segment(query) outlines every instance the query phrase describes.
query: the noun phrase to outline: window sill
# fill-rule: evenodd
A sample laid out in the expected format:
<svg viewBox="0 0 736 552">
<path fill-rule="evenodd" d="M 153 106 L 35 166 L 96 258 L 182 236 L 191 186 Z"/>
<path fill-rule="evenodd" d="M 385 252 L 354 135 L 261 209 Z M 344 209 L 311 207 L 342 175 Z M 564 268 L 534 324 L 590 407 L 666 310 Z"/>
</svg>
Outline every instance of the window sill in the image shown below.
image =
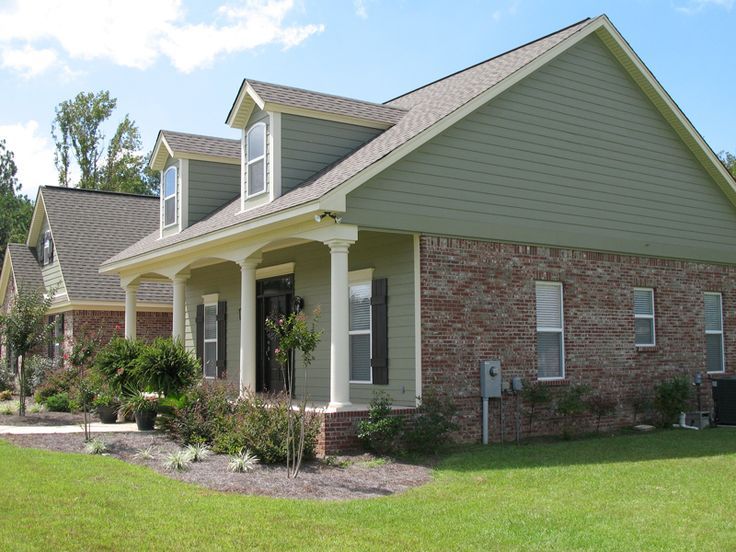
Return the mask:
<svg viewBox="0 0 736 552">
<path fill-rule="evenodd" d="M 656 345 L 654 346 L 635 346 L 635 351 L 638 353 L 654 353 L 658 351 L 658 347 Z"/>
<path fill-rule="evenodd" d="M 371 385 L 373 384 L 372 381 L 351 381 L 353 380 L 349 381 L 349 384 L 364 385 Z"/>
<path fill-rule="evenodd" d="M 552 386 L 562 386 L 567 385 L 571 382 L 564 378 L 546 379 L 541 379 L 537 378 L 537 383 Z"/>
</svg>

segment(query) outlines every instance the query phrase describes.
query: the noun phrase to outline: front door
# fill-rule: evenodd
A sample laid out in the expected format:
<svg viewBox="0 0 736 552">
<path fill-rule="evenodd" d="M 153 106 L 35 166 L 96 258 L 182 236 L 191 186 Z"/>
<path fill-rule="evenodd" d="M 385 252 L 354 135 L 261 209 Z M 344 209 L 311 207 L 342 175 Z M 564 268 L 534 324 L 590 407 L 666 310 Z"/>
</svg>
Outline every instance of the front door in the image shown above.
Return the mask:
<svg viewBox="0 0 736 552">
<path fill-rule="evenodd" d="M 268 334 L 265 322 L 267 317 L 273 315 L 287 315 L 292 312 L 294 279 L 293 275 L 287 275 L 257 281 L 257 322 L 256 326 L 257 336 L 257 379 L 256 383 L 258 392 L 280 392 L 286 390 L 285 375 L 284 370 L 275 359 L 274 350 L 279 344 Z"/>
</svg>

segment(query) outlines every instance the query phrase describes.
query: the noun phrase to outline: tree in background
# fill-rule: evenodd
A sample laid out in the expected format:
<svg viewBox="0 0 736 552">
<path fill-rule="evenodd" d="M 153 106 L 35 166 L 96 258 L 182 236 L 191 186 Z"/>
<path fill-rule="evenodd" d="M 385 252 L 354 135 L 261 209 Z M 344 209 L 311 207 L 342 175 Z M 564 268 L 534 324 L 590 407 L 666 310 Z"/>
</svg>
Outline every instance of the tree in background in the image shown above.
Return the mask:
<svg viewBox="0 0 736 552">
<path fill-rule="evenodd" d="M 126 114 L 106 148 L 103 126 L 112 115 L 117 106 L 117 99 L 111 96 L 108 90 L 95 93 L 80 93 L 72 99 L 61 102 L 56 108 L 52 131 L 55 147 L 55 162 L 59 175 L 59 184 L 63 186 L 77 185 L 84 189 L 103 190 L 145 194 L 156 194 L 158 187 L 158 178 L 145 172 L 147 160 L 139 153 L 142 145 L 140 133 L 134 121 Z M 71 183 L 71 166 L 73 161 L 80 168 L 79 183 Z"/>
<path fill-rule="evenodd" d="M 730 153 L 725 151 L 721 151 L 718 155 L 720 159 L 726 167 L 729 172 L 736 178 L 736 156 Z"/>
<path fill-rule="evenodd" d="M 0 139 L 0 214 L 0 267 L 3 263 L 7 244 L 11 242 L 25 242 L 26 236 L 32 213 L 33 205 L 29 198 L 19 193 L 21 188 L 17 178 L 17 167 L 14 160 L 14 154 L 6 146 L 5 139 Z"/>
</svg>

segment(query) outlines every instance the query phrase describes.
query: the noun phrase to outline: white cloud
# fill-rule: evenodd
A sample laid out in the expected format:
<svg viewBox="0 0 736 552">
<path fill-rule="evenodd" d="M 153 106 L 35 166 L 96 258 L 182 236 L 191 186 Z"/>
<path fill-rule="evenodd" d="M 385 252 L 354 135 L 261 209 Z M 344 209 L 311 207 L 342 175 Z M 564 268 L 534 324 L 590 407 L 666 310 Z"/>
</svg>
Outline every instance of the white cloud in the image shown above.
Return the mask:
<svg viewBox="0 0 736 552">
<path fill-rule="evenodd" d="M 683 4 L 675 7 L 676 10 L 686 14 L 691 15 L 698 13 L 709 7 L 716 7 L 730 11 L 734 5 L 734 0 L 688 0 Z"/>
<path fill-rule="evenodd" d="M 57 60 L 57 55 L 55 51 L 47 48 L 43 49 L 36 49 L 27 44 L 22 48 L 15 49 L 11 48 L 3 50 L 0 56 L 2 61 L 1 66 L 18 72 L 25 78 L 30 78 L 44 72 L 53 66 Z"/>
<path fill-rule="evenodd" d="M 505 16 L 515 16 L 518 12 L 520 0 L 513 0 L 504 7 L 495 10 L 491 13 L 491 17 L 494 22 L 498 22 L 502 20 Z"/>
<path fill-rule="evenodd" d="M 356 15 L 364 19 L 366 19 L 368 16 L 366 4 L 366 0 L 354 0 L 354 7 Z"/>
<path fill-rule="evenodd" d="M 44 2 L 15 2 L 0 8 L 0 51 L 17 51 L 20 45 L 34 46 L 42 45 L 45 50 L 73 60 L 106 60 L 121 66 L 143 69 L 151 67 L 161 56 L 165 56 L 179 71 L 189 72 L 209 64 L 221 55 L 239 52 L 270 44 L 276 44 L 286 48 L 297 45 L 313 34 L 321 32 L 324 27 L 316 24 L 288 25 L 285 20 L 294 8 L 294 0 L 239 0 L 235 3 L 222 5 L 213 13 L 212 22 L 189 22 L 181 0 L 48 0 Z M 32 62 L 18 69 L 26 73 L 39 74 L 50 66 Z"/>
<path fill-rule="evenodd" d="M 17 177 L 22 186 L 22 193 L 28 195 L 31 199 L 35 199 L 37 188 L 42 185 L 54 185 L 58 183 L 57 173 L 54 163 L 54 147 L 46 132 L 40 134 L 38 121 L 31 120 L 25 123 L 18 123 L 6 125 L 0 125 L 0 139 L 5 139 L 7 148 L 14 153 L 14 159 L 18 169 Z"/>
</svg>

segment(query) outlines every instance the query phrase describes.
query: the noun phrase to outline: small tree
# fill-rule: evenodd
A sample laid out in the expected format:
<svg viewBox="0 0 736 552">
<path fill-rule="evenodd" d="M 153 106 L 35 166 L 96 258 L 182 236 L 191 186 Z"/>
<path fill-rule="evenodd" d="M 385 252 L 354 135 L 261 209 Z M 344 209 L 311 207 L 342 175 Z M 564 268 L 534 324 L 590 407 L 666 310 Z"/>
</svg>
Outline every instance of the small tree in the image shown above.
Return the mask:
<svg viewBox="0 0 736 552">
<path fill-rule="evenodd" d="M 50 306 L 53 293 L 43 294 L 38 290 L 31 290 L 19 288 L 9 312 L 0 317 L 0 326 L 6 337 L 6 341 L 17 364 L 17 359 L 20 358 L 20 365 L 18 369 L 19 389 L 19 416 L 25 416 L 26 383 L 25 364 L 27 354 L 49 338 L 54 326 L 45 322 L 46 314 Z"/>
<path fill-rule="evenodd" d="M 306 433 L 305 429 L 306 419 L 307 386 L 309 366 L 314 359 L 314 351 L 322 336 L 322 331 L 315 328 L 319 318 L 319 309 L 315 309 L 311 326 L 307 321 L 306 316 L 302 313 L 292 313 L 288 315 L 280 315 L 271 316 L 266 319 L 266 328 L 278 344 L 274 351 L 276 359 L 281 367 L 287 389 L 288 417 L 286 441 L 287 449 L 287 478 L 296 478 L 299 473 L 304 453 Z M 292 361 L 297 350 L 301 355 L 302 363 L 304 367 L 304 395 L 296 413 L 293 407 L 294 375 Z"/>
<path fill-rule="evenodd" d="M 563 416 L 563 438 L 568 439 L 571 437 L 571 431 L 574 419 L 578 416 L 586 411 L 586 403 L 584 397 L 588 391 L 587 386 L 579 384 L 572 384 L 558 397 L 555 407 L 557 414 Z"/>
<path fill-rule="evenodd" d="M 586 400 L 585 402 L 589 411 L 593 414 L 596 420 L 596 432 L 600 432 L 600 422 L 603 417 L 614 413 L 619 402 L 614 398 L 603 393 L 597 393 Z"/>
<path fill-rule="evenodd" d="M 522 398 L 529 406 L 528 414 L 529 418 L 528 425 L 528 431 L 531 436 L 533 422 L 535 413 L 538 407 L 547 404 L 551 401 L 551 394 L 548 386 L 540 382 L 524 387 L 522 394 Z"/>
</svg>

